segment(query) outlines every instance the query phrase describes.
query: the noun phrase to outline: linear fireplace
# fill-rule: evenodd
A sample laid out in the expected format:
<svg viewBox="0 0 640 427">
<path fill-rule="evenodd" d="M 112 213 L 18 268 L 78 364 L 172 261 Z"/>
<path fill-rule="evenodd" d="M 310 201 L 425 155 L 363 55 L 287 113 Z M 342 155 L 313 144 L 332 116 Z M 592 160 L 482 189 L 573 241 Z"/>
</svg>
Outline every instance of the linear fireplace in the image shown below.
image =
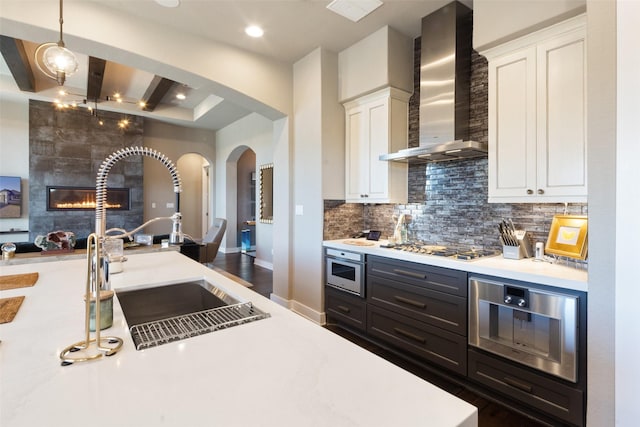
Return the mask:
<svg viewBox="0 0 640 427">
<path fill-rule="evenodd" d="M 47 186 L 47 211 L 74 210 L 94 210 L 96 206 L 95 193 L 95 188 L 91 187 L 76 187 L 54 186 Z M 107 195 L 106 208 L 113 210 L 130 210 L 130 194 L 128 188 L 107 188 Z"/>
</svg>

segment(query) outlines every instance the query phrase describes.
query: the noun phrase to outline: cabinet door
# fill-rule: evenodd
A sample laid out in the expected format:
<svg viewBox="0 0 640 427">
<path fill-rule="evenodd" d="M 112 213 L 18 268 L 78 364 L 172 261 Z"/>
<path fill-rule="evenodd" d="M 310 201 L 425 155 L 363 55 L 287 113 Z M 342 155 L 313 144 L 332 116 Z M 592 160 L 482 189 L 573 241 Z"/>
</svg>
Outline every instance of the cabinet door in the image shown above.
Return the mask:
<svg viewBox="0 0 640 427">
<path fill-rule="evenodd" d="M 585 40 L 583 31 L 579 30 L 553 39 L 545 43 L 539 44 L 537 52 L 538 100 L 537 122 L 538 126 L 537 162 L 538 166 L 536 192 L 544 197 L 563 196 L 587 196 L 586 119 L 586 62 Z"/>
<path fill-rule="evenodd" d="M 532 192 L 536 184 L 536 84 L 535 47 L 531 47 L 499 58 L 489 64 L 489 201 L 494 197 L 526 197 L 528 192 Z"/>
<path fill-rule="evenodd" d="M 345 196 L 347 201 L 359 201 L 364 195 L 366 190 L 363 186 L 368 175 L 368 152 L 366 143 L 367 135 L 367 115 L 362 105 L 348 109 L 346 113 L 346 194 Z"/>
<path fill-rule="evenodd" d="M 389 197 L 389 162 L 379 160 L 379 155 L 389 153 L 389 99 L 387 98 L 368 104 L 365 108 L 367 115 L 368 128 L 366 133 L 368 133 L 368 150 L 367 154 L 368 172 L 366 179 L 366 189 L 367 199 L 373 202 L 380 201 L 386 201 Z"/>
<path fill-rule="evenodd" d="M 325 287 L 325 301 L 326 313 L 328 322 L 342 324 L 360 330 L 364 331 L 366 327 L 366 304 L 365 300 L 357 296 L 329 287 Z"/>
<path fill-rule="evenodd" d="M 489 202 L 586 202 L 587 193 L 586 110 L 586 54 L 585 17 L 576 17 L 492 49 L 485 53 L 489 59 Z"/>
<path fill-rule="evenodd" d="M 370 304 L 367 308 L 367 331 L 368 335 L 384 341 L 429 361 L 463 375 L 467 375 L 467 342 L 465 337 L 455 334 L 416 320 Z"/>
<path fill-rule="evenodd" d="M 406 203 L 407 195 L 407 165 L 395 162 L 380 161 L 378 156 L 406 148 L 408 128 L 408 101 L 410 94 L 391 88 L 387 88 L 345 104 L 346 118 L 346 186 L 345 197 L 347 202 L 363 203 Z"/>
</svg>

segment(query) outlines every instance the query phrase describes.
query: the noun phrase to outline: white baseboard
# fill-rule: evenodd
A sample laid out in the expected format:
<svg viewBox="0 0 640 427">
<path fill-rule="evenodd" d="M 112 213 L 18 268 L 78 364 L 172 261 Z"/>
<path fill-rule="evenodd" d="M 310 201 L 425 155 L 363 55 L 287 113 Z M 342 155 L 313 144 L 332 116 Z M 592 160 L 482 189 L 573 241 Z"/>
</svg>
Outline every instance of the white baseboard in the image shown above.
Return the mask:
<svg viewBox="0 0 640 427">
<path fill-rule="evenodd" d="M 261 259 L 255 258 L 254 260 L 254 264 L 256 265 L 270 270 L 273 271 L 273 263 L 268 262 Z"/>
<path fill-rule="evenodd" d="M 291 310 L 296 313 L 315 323 L 319 325 L 324 325 L 326 322 L 326 317 L 324 312 L 319 312 L 308 307 L 296 301 L 291 301 Z"/>
<path fill-rule="evenodd" d="M 224 248 L 220 247 L 219 250 L 220 252 L 225 253 L 237 253 L 241 252 L 241 248 L 239 247 L 226 247 Z"/>
<path fill-rule="evenodd" d="M 322 326 L 326 324 L 326 314 L 323 312 L 319 312 L 312 309 L 294 300 L 289 300 L 282 298 L 272 292 L 270 295 L 270 300 L 290 310 L 312 322 Z"/>
<path fill-rule="evenodd" d="M 284 299 L 273 293 L 271 293 L 270 296 L 270 300 L 288 309 L 291 309 L 291 300 Z"/>
</svg>

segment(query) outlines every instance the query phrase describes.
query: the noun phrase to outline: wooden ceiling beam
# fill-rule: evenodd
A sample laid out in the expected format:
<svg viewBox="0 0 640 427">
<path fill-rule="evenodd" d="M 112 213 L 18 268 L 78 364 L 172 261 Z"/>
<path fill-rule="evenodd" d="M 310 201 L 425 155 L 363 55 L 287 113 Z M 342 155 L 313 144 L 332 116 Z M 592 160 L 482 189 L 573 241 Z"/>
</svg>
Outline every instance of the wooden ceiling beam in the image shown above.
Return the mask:
<svg viewBox="0 0 640 427">
<path fill-rule="evenodd" d="M 100 98 L 101 94 L 106 64 L 106 60 L 90 56 L 89 59 L 89 63 L 87 79 L 87 101 L 96 101 Z"/>
<path fill-rule="evenodd" d="M 172 87 L 175 82 L 173 81 L 156 75 L 151 82 L 144 95 L 142 100 L 144 101 L 145 105 L 142 109 L 149 112 L 154 111 L 154 110 L 166 94 Z"/>
<path fill-rule="evenodd" d="M 26 53 L 22 39 L 21 40 L 6 36 L 0 35 L 0 51 L 17 85 L 21 91 L 32 92 L 36 92 L 35 82 L 35 78 Z"/>
</svg>

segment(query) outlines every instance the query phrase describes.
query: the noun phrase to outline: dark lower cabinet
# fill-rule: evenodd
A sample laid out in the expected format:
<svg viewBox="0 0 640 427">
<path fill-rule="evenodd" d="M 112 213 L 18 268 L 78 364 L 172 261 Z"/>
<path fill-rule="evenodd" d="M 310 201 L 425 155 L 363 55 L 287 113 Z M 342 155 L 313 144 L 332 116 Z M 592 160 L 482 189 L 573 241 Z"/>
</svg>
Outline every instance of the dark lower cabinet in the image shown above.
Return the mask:
<svg viewBox="0 0 640 427">
<path fill-rule="evenodd" d="M 465 272 L 404 261 L 372 256 L 367 259 L 366 297 L 367 303 L 367 334 L 419 357 L 429 362 L 462 375 L 466 375 L 467 365 L 467 276 Z"/>
<path fill-rule="evenodd" d="M 467 369 L 467 346 L 466 337 L 455 334 L 399 314 L 371 305 L 367 309 L 367 334 L 400 348 L 428 361 L 441 366 L 462 375 L 466 375 Z"/>
<path fill-rule="evenodd" d="M 563 424 L 582 427 L 585 423 L 586 356 L 582 355 L 580 376 L 582 380 L 575 384 L 537 371 L 497 356 L 477 350 L 468 345 L 468 281 L 467 272 L 382 257 L 367 256 L 365 299 L 330 287 L 325 287 L 325 308 L 328 322 L 353 330 L 376 343 L 390 347 L 414 361 L 421 361 L 433 368 L 442 368 L 443 375 L 486 390 L 487 395 L 506 402 L 517 402 L 518 409 L 539 412 L 543 418 L 547 417 L 551 425 Z M 586 324 L 586 318 L 581 318 L 580 324 Z"/>
<path fill-rule="evenodd" d="M 522 368 L 513 364 L 508 361 L 470 349 L 468 361 L 469 362 L 468 373 L 469 378 L 504 394 L 510 398 L 521 401 L 527 405 L 574 425 L 584 426 L 584 400 L 583 391 L 560 380 L 555 380 L 543 375 L 535 373 L 528 369 Z"/>
<path fill-rule="evenodd" d="M 365 299 L 325 285 L 325 309 L 328 323 L 332 323 L 341 324 L 355 329 L 364 332 L 366 328 L 366 303 Z"/>
</svg>

